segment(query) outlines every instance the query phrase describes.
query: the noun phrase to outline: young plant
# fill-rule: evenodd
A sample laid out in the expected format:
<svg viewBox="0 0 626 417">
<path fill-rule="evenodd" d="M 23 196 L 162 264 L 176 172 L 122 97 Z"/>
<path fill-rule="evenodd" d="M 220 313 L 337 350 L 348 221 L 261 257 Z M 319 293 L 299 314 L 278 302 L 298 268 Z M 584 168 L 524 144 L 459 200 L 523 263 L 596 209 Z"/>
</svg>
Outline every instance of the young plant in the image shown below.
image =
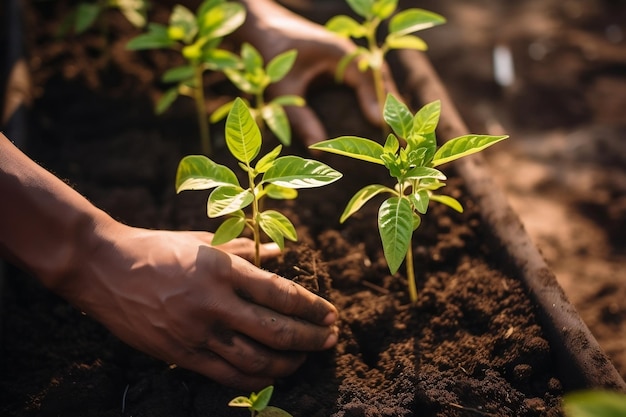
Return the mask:
<svg viewBox="0 0 626 417">
<path fill-rule="evenodd" d="M 236 55 L 224 49 L 219 48 L 223 37 L 235 31 L 244 22 L 246 14 L 245 8 L 240 3 L 223 0 L 205 0 L 198 8 L 195 14 L 183 5 L 176 5 L 171 13 L 168 26 L 150 22 L 147 32 L 134 38 L 127 44 L 127 48 L 133 50 L 158 49 L 173 49 L 179 51 L 186 61 L 185 65 L 172 68 L 161 77 L 165 83 L 176 83 L 175 87 L 168 89 L 156 105 L 156 113 L 161 114 L 174 102 L 179 95 L 191 96 L 195 103 L 203 153 L 207 155 L 211 153 L 211 144 L 208 118 L 206 114 L 203 74 L 208 70 L 223 71 L 224 69 L 237 66 L 239 61 Z"/>
<path fill-rule="evenodd" d="M 597 389 L 590 389 L 588 390 L 578 391 L 566 394 L 563 399 L 563 410 L 566 417 L 622 417 L 626 416 L 626 394 L 623 393 Z"/>
<path fill-rule="evenodd" d="M 382 112 L 385 96 L 382 69 L 388 51 L 396 49 L 404 49 L 427 50 L 427 45 L 423 40 L 412 33 L 445 23 L 445 18 L 435 13 L 417 8 L 411 8 L 395 13 L 398 5 L 398 0 L 345 0 L 357 16 L 364 18 L 361 24 L 350 16 L 344 15 L 335 16 L 326 23 L 326 28 L 346 38 L 360 39 L 364 38 L 367 46 L 358 46 L 354 52 L 344 57 L 338 67 L 336 75 L 338 80 L 342 80 L 346 67 L 351 61 L 356 60 L 358 68 L 362 71 L 371 69 L 378 101 Z M 388 32 L 380 44 L 378 38 L 380 24 L 389 19 Z"/>
<path fill-rule="evenodd" d="M 178 193 L 184 190 L 213 189 L 208 198 L 207 213 L 210 218 L 229 216 L 218 228 L 214 234 L 213 245 L 223 244 L 237 237 L 248 227 L 252 232 L 255 243 L 255 265 L 260 266 L 261 230 L 283 250 L 285 238 L 297 241 L 296 229 L 288 218 L 276 210 L 260 210 L 260 201 L 266 197 L 277 199 L 292 199 L 297 197 L 297 189 L 319 187 L 333 182 L 341 178 L 342 174 L 320 162 L 295 156 L 278 157 L 282 149 L 281 144 L 252 164 L 260 152 L 262 141 L 261 132 L 246 104 L 241 98 L 237 97 L 227 117 L 225 129 L 225 136 L 227 147 L 247 176 L 248 184 L 246 188 L 241 186 L 237 177 L 233 171 L 224 165 L 220 165 L 203 155 L 193 155 L 184 157 L 179 164 L 176 177 L 176 189 Z M 243 209 L 250 207 L 250 216 L 246 218 Z"/>
<path fill-rule="evenodd" d="M 417 289 L 414 272 L 412 244 L 412 235 L 421 223 L 421 215 L 426 214 L 430 200 L 442 203 L 460 212 L 464 209 L 454 197 L 433 193 L 445 186 L 446 176 L 437 167 L 448 162 L 480 151 L 508 137 L 509 136 L 471 135 L 461 136 L 450 140 L 437 149 L 435 130 L 438 124 L 441 108 L 439 100 L 426 105 L 413 115 L 407 107 L 393 96 L 388 94 L 384 108 L 384 119 L 394 132 L 388 135 L 384 146 L 374 141 L 359 137 L 345 136 L 316 143 L 311 148 L 347 156 L 385 166 L 397 183 L 392 187 L 379 184 L 367 185 L 356 193 L 348 203 L 340 219 L 342 223 L 376 195 L 387 194 L 392 195 L 381 204 L 378 214 L 378 225 L 385 257 L 391 273 L 395 273 L 405 259 L 410 299 L 413 304 L 417 302 Z M 407 143 L 404 147 L 399 144 L 401 139 Z"/>
<path fill-rule="evenodd" d="M 126 18 L 131 24 L 138 28 L 142 28 L 146 25 L 147 19 L 147 10 L 150 3 L 146 0 L 97 0 L 92 2 L 87 1 L 81 2 L 77 5 L 62 23 L 59 34 L 64 35 L 71 29 L 77 34 L 81 34 L 94 25 L 106 10 L 111 9 L 118 9 Z"/>
<path fill-rule="evenodd" d="M 228 405 L 231 407 L 236 407 L 247 408 L 251 413 L 251 417 L 292 417 L 292 415 L 281 408 L 270 406 L 268 405 L 273 393 L 273 386 L 270 385 L 262 390 L 257 394 L 257 393 L 252 392 L 249 397 L 239 396 L 231 400 Z"/>
<path fill-rule="evenodd" d="M 224 72 L 235 86 L 241 91 L 253 97 L 255 105 L 250 109 L 255 119 L 260 126 L 266 125 L 274 133 L 281 143 L 287 146 L 291 144 L 291 128 L 284 107 L 288 105 L 302 106 L 306 103 L 302 97 L 294 95 L 284 95 L 275 98 L 269 102 L 265 102 L 265 90 L 271 84 L 281 80 L 291 70 L 297 56 L 297 50 L 290 50 L 273 57 L 265 67 L 261 54 L 250 43 L 243 43 L 241 49 L 241 64 L 236 68 L 225 68 Z M 215 122 L 224 118 L 232 106 L 233 100 L 217 109 L 211 116 L 211 121 Z"/>
</svg>

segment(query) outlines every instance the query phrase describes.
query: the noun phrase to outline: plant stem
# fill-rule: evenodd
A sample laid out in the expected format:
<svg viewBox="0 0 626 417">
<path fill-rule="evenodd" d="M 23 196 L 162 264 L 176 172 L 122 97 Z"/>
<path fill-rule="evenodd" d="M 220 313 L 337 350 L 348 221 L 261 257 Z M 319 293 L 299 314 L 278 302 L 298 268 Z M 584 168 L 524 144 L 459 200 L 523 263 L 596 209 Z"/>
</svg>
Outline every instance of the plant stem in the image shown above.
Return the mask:
<svg viewBox="0 0 626 417">
<path fill-rule="evenodd" d="M 417 304 L 418 296 L 416 283 L 414 269 L 413 253 L 412 249 L 412 245 L 409 245 L 406 256 L 406 264 L 407 276 L 409 292 L 410 299 L 412 304 Z"/>
<path fill-rule="evenodd" d="M 377 57 L 376 61 L 371 66 L 372 75 L 380 114 L 384 114 L 385 90 L 382 69 L 384 61 L 384 51 L 379 46 L 376 38 L 376 34 L 380 21 L 376 19 L 377 20 L 372 21 L 367 36 L 368 47 L 371 54 Z M 389 130 L 385 127 L 383 127 L 383 134 L 387 134 Z"/>
<path fill-rule="evenodd" d="M 248 173 L 249 183 L 253 194 L 252 211 L 252 223 L 253 237 L 255 245 L 255 249 L 254 262 L 255 266 L 260 267 L 260 245 L 261 241 L 259 221 L 260 214 L 258 193 L 254 183 L 254 177 L 251 170 L 249 166 Z"/>
<path fill-rule="evenodd" d="M 211 155 L 211 145 L 208 120 L 205 114 L 206 113 L 205 106 L 205 100 L 203 78 L 203 69 L 201 65 L 198 64 L 194 66 L 195 76 L 194 97 L 196 105 L 198 124 L 201 140 L 201 148 L 204 155 Z"/>
</svg>

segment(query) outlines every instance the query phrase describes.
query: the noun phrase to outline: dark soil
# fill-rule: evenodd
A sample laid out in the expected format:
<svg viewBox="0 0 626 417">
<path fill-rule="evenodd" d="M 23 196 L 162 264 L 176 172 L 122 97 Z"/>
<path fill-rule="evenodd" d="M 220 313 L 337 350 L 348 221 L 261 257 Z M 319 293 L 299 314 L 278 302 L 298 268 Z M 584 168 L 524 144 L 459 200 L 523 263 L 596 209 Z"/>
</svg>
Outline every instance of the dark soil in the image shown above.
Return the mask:
<svg viewBox="0 0 626 417">
<path fill-rule="evenodd" d="M 274 203 L 296 223 L 300 242 L 289 244 L 281 257 L 263 266 L 296 280 L 328 297 L 341 311 L 341 339 L 334 350 L 312 355 L 302 368 L 291 377 L 277 382 L 273 403 L 298 416 L 464 416 L 468 415 L 535 416 L 558 415 L 562 384 L 553 366 L 554 358 L 525 290 L 490 241 L 488 233 L 473 202 L 465 196 L 463 180 L 450 171 L 449 192 L 458 197 L 466 208 L 464 215 L 433 205 L 415 237 L 415 254 L 420 296 L 418 307 L 409 306 L 403 273 L 388 274 L 375 224 L 376 203 L 372 202 L 342 226 L 337 221 L 352 192 L 369 182 L 387 182 L 386 173 L 344 158 L 323 156 L 325 161 L 345 174 L 337 184 L 317 190 L 303 191 L 296 202 Z M 27 153 L 113 216 L 131 225 L 153 228 L 214 230 L 216 224 L 203 216 L 207 193 L 190 191 L 176 196 L 173 185 L 176 166 L 182 156 L 199 151 L 191 104 L 182 99 L 164 117 L 156 118 L 151 109 L 161 87 L 156 79 L 169 59 L 161 54 L 131 54 L 122 49 L 132 30 L 113 12 L 110 17 L 114 25 L 111 56 L 105 61 L 97 52 L 101 41 L 97 32 L 55 43 L 50 34 L 65 3 L 28 3 L 30 59 L 37 94 L 32 113 Z M 167 366 L 125 346 L 98 324 L 17 270 L 10 270 L 2 302 L 4 323 L 0 401 L 3 416 L 242 416 L 247 412 L 227 408 L 230 398 L 247 393 L 226 389 L 192 372 Z M 330 136 L 353 134 L 376 138 L 380 133 L 363 122 L 351 90 L 321 86 L 309 99 L 328 127 Z M 232 90 L 220 77 L 211 77 L 213 106 Z M 618 310 L 606 310 L 618 327 L 624 321 Z M 221 147 L 214 158 L 222 163 L 233 164 Z M 307 153 L 296 144 L 284 153 Z M 213 125 L 213 134 L 219 144 L 221 127 Z M 276 145 L 276 140 L 266 135 L 267 146 Z"/>
</svg>

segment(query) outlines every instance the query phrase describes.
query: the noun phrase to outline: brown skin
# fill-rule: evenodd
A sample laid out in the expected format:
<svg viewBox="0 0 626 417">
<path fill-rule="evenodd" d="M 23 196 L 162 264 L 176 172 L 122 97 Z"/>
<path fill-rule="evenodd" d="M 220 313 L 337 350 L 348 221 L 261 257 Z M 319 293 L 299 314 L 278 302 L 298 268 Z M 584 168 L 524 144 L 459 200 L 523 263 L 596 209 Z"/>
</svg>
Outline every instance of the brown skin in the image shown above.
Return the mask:
<svg viewBox="0 0 626 417">
<path fill-rule="evenodd" d="M 266 61 L 281 53 L 291 49 L 298 49 L 298 55 L 295 65 L 284 79 L 268 88 L 268 95 L 273 96 L 295 94 L 304 97 L 311 83 L 321 78 L 334 78 L 338 63 L 345 56 L 356 49 L 353 42 L 330 32 L 322 26 L 293 13 L 270 0 L 239 0 L 248 9 L 245 24 L 233 34 L 235 40 L 250 42 L 264 57 Z M 383 121 L 374 89 L 371 72 L 360 72 L 353 60 L 346 70 L 343 82 L 356 91 L 362 111 L 369 121 L 376 125 L 382 125 Z M 287 106 L 286 110 L 294 130 L 307 146 L 328 138 L 323 126 L 312 109 L 308 107 Z M 400 97 L 386 65 L 383 70 L 386 91 Z"/>
<path fill-rule="evenodd" d="M 331 304 L 290 281 L 257 268 L 239 256 L 210 246 L 212 234 L 200 232 L 182 232 L 140 229 L 121 224 L 94 206 L 63 182 L 31 160 L 0 133 L 0 195 L 4 196 L 0 205 L 0 256 L 33 273 L 43 284 L 104 325 L 115 335 L 130 345 L 157 358 L 200 373 L 225 385 L 247 389 L 258 389 L 295 371 L 304 359 L 304 352 L 331 348 L 337 342 L 337 329 L 334 325 L 338 313 Z M 253 241 L 240 239 L 223 248 L 246 256 L 252 252 Z M 273 245 L 264 246 L 264 256 L 276 255 L 278 249 Z"/>
</svg>

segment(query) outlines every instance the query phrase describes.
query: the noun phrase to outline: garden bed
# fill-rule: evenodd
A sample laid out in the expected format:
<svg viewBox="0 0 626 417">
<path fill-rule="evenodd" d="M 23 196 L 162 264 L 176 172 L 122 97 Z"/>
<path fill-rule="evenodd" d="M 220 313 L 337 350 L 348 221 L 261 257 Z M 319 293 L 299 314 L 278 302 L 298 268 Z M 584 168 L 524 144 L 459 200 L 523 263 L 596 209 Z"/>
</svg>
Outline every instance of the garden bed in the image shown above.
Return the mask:
<svg viewBox="0 0 626 417">
<path fill-rule="evenodd" d="M 389 275 L 374 222 L 376 204 L 368 205 L 341 226 L 337 221 L 350 195 L 364 184 L 387 181 L 386 173 L 345 158 L 324 155 L 319 158 L 344 173 L 344 178 L 329 187 L 302 192 L 299 200 L 281 207 L 297 226 L 300 242 L 288 245 L 282 257 L 263 266 L 301 281 L 328 297 L 341 311 L 339 344 L 332 351 L 310 355 L 306 364 L 293 376 L 277 382 L 272 403 L 298 416 L 342 416 L 483 415 L 514 416 L 558 415 L 562 393 L 581 386 L 603 386 L 624 389 L 623 383 L 565 298 L 519 223 L 489 179 L 480 157 L 453 166 L 448 187 L 467 209 L 463 215 L 433 205 L 416 235 L 415 257 L 420 298 L 418 306 L 410 307 L 402 274 Z M 153 79 L 142 78 L 160 57 L 129 58 L 120 51 L 106 67 L 96 68 L 88 47 L 74 39 L 71 49 L 50 50 L 43 27 L 39 38 L 33 38 L 32 59 L 45 60 L 33 75 L 41 91 L 30 115 L 27 153 L 119 220 L 141 227 L 214 230 L 215 225 L 204 216 L 206 192 L 174 194 L 175 169 L 181 157 L 199 151 L 191 104 L 181 101 L 162 119 L 152 113 Z M 2 415 L 126 415 L 131 416 L 245 415 L 245 411 L 227 408 L 230 398 L 246 393 L 222 387 L 194 373 L 171 367 L 126 347 L 96 323 L 18 271 L 10 269 L 3 296 L 4 322 L 1 395 Z M 423 56 L 408 54 L 399 58 L 398 81 L 412 105 L 435 98 L 445 99 L 441 138 L 463 133 L 463 125 Z M 327 125 L 330 136 L 352 134 L 375 138 L 380 134 L 363 120 L 351 90 L 330 86 L 318 88 L 309 99 Z M 212 91 L 229 93 L 228 84 L 216 77 Z M 213 158 L 222 163 L 232 163 L 223 148 Z M 287 152 L 306 154 L 297 144 Z M 221 128 L 213 126 L 215 137 Z"/>
</svg>

